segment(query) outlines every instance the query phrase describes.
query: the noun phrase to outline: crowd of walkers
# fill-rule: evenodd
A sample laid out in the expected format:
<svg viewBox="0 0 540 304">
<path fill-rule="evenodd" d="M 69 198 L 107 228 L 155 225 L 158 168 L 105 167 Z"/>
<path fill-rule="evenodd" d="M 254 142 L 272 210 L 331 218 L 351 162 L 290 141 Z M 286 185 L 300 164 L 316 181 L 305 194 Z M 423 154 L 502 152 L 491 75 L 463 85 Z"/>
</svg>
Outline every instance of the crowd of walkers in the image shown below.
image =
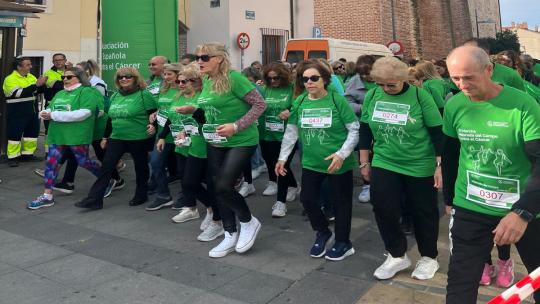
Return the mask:
<svg viewBox="0 0 540 304">
<path fill-rule="evenodd" d="M 113 91 L 99 78 L 99 66 L 91 60 L 66 68 L 64 54 L 53 55 L 54 67 L 38 80 L 30 74 L 30 59 L 18 58 L 3 87 L 8 102 L 8 156 L 13 167 L 26 158 L 35 158 L 40 118 L 46 123 L 47 132 L 45 169 L 35 171 L 44 177 L 44 192 L 26 206 L 32 210 L 55 205 L 54 189 L 68 194 L 74 191 L 75 172 L 79 165 L 97 176 L 86 197 L 74 206 L 92 210 L 104 209 L 104 199 L 126 184 L 118 172 L 126 168 L 121 156 L 130 152 L 136 175 L 136 189 L 129 206 L 145 205 L 148 212 L 170 207 L 178 211 L 171 221 L 182 223 L 200 218 L 197 201 L 205 207 L 198 240 L 206 243 L 221 237 L 221 241 L 208 251 L 211 258 L 221 258 L 233 252 L 244 253 L 253 247 L 262 225 L 245 201 L 256 191 L 252 181 L 267 171 L 268 182 L 262 194 L 273 198 L 272 217 L 286 217 L 288 204 L 298 196 L 315 235 L 312 247 L 301 249 L 312 257 L 340 261 L 356 253 L 350 236 L 353 201 L 353 173 L 357 167 L 362 178 L 358 202 L 371 204 L 387 258 L 372 274 L 383 281 L 411 267 L 406 234 L 414 234 L 420 255 L 410 276 L 421 281 L 433 278 L 439 268 L 437 243 L 440 217 L 438 191 L 443 193 L 446 214 L 450 214 L 450 260 L 447 291 L 447 303 L 476 303 L 479 284 L 490 285 L 493 277 L 499 287 L 509 287 L 515 280 L 510 248 L 513 243 L 529 272 L 540 266 L 540 170 L 536 160 L 540 157 L 540 75 L 534 73 L 540 65 L 532 57 L 506 51 L 491 56 L 484 40 L 473 38 L 441 60 L 415 60 L 407 62 L 395 57 L 360 56 L 357 61 L 312 59 L 293 64 L 275 61 L 264 66 L 257 61 L 241 72 L 233 70 L 226 47 L 220 43 L 207 43 L 197 47 L 194 54 L 185 55 L 179 63 L 170 63 L 163 55 L 149 60 L 150 80 L 145 81 L 138 70 L 127 66 L 116 71 Z M 45 110 L 37 110 L 36 94 L 45 93 Z M 174 200 L 169 183 L 181 179 L 178 196 Z M 293 172 L 291 162 L 296 154 L 301 161 L 301 172 Z M 63 180 L 56 182 L 61 164 L 67 163 Z M 499 260 L 493 264 L 490 253 L 495 243 Z M 90 158 L 90 144 L 99 162 Z M 540 302 L 538 291 L 534 300 Z"/>
</svg>

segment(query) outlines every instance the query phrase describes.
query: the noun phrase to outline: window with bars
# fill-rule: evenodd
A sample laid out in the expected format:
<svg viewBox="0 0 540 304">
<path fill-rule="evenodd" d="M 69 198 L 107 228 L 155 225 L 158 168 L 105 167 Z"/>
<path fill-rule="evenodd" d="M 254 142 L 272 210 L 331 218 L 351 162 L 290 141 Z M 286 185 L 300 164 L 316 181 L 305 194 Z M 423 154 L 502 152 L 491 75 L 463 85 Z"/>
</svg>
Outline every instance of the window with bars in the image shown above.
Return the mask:
<svg viewBox="0 0 540 304">
<path fill-rule="evenodd" d="M 272 62 L 281 60 L 283 50 L 287 41 L 289 37 L 289 30 L 274 29 L 262 28 L 262 61 L 264 65 Z"/>
</svg>

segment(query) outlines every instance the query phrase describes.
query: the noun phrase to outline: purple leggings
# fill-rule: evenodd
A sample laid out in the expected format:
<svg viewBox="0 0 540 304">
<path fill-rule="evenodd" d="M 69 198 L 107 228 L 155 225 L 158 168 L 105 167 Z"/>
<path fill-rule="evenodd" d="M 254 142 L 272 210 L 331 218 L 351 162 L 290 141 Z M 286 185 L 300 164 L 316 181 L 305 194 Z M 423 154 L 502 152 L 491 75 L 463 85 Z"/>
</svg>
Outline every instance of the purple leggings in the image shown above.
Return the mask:
<svg viewBox="0 0 540 304">
<path fill-rule="evenodd" d="M 100 165 L 95 161 L 89 158 L 89 145 L 76 145 L 74 146 L 49 144 L 47 158 L 45 165 L 44 180 L 45 189 L 52 189 L 59 172 L 59 162 L 62 158 L 64 153 L 67 149 L 71 150 L 79 166 L 84 168 L 91 172 L 96 177 L 100 169 Z"/>
</svg>

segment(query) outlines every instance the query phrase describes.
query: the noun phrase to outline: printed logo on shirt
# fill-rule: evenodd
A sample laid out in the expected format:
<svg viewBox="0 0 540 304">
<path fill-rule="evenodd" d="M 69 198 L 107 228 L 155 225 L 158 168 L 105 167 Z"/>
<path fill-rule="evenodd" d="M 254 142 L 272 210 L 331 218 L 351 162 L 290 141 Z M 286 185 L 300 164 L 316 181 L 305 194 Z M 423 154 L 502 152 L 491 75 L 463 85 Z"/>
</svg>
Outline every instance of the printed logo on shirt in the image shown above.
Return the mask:
<svg viewBox="0 0 540 304">
<path fill-rule="evenodd" d="M 508 122 L 489 121 L 487 121 L 487 125 L 490 127 L 499 127 L 508 128 L 510 126 Z"/>
</svg>

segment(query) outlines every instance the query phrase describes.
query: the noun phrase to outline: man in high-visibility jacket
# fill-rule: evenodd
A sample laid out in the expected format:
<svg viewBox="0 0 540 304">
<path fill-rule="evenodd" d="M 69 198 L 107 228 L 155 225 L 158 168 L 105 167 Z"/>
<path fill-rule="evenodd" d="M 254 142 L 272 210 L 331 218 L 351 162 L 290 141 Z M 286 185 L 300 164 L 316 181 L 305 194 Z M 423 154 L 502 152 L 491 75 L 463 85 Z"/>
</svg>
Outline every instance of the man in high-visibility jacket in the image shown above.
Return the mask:
<svg viewBox="0 0 540 304">
<path fill-rule="evenodd" d="M 51 69 L 47 70 L 44 74 L 47 78 L 45 91 L 44 89 L 45 108 L 47 108 L 49 103 L 54 97 L 58 92 L 64 89 L 63 84 L 62 77 L 66 68 L 67 60 L 65 54 L 61 53 L 55 53 L 52 58 L 53 65 Z M 49 120 L 44 120 L 45 134 L 49 133 L 48 132 Z M 47 140 L 44 141 L 46 152 L 48 148 Z"/>
<path fill-rule="evenodd" d="M 39 122 L 36 95 L 43 92 L 47 78 L 43 76 L 38 79 L 30 73 L 32 67 L 30 59 L 25 57 L 16 58 L 14 63 L 13 72 L 4 79 L 3 86 L 3 91 L 6 98 L 6 108 L 7 130 L 8 143 L 7 152 L 9 166 L 14 167 L 18 166 L 18 160 L 39 160 L 34 156 L 37 146 L 37 138 L 39 134 Z"/>
</svg>

